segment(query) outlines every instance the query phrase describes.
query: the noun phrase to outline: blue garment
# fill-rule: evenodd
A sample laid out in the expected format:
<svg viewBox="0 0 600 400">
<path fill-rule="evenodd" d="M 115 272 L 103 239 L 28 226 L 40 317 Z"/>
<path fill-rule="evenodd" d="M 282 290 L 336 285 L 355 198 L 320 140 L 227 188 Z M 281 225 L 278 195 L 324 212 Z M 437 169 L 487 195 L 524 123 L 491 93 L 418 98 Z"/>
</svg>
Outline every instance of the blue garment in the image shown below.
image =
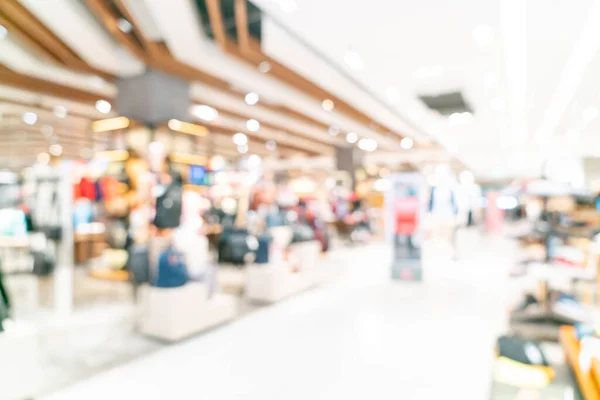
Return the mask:
<svg viewBox="0 0 600 400">
<path fill-rule="evenodd" d="M 185 285 L 189 280 L 187 269 L 185 262 L 185 258 L 183 254 L 174 250 L 174 249 L 170 247 L 160 255 L 159 260 L 158 271 L 155 286 L 162 288 L 173 288 Z"/>
</svg>

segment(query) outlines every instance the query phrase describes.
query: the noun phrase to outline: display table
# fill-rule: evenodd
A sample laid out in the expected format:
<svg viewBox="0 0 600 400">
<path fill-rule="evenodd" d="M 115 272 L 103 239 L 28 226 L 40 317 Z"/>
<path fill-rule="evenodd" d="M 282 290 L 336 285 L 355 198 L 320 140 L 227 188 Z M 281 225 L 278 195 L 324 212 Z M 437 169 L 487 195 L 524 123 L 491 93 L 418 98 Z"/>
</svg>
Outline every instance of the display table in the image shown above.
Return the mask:
<svg viewBox="0 0 600 400">
<path fill-rule="evenodd" d="M 208 291 L 205 285 L 201 283 L 189 283 L 182 287 L 169 289 L 146 286 L 141 287 L 139 305 L 140 305 L 139 326 L 141 332 L 146 335 L 168 341 L 177 341 L 233 319 L 238 313 L 238 300 L 234 296 L 218 293 L 208 299 Z"/>
<path fill-rule="evenodd" d="M 286 262 L 275 264 L 252 265 L 247 268 L 246 275 L 246 295 L 249 300 L 262 303 L 273 303 L 290 296 L 308 289 L 313 286 L 313 281 L 308 274 L 300 272 L 295 272 L 290 264 Z"/>
<path fill-rule="evenodd" d="M 0 333 L 0 397 L 4 400 L 21 400 L 29 398 L 33 398 L 37 395 L 36 391 L 39 386 L 39 381 L 41 377 L 41 372 L 37 358 L 37 336 L 35 330 L 31 327 L 18 324 L 7 332 Z"/>
<path fill-rule="evenodd" d="M 580 352 L 580 345 L 574 326 L 561 326 L 559 335 L 561 344 L 565 353 L 565 357 L 575 376 L 580 390 L 585 400 L 600 400 L 600 375 L 597 375 L 598 371 L 598 364 L 595 359 L 592 363 L 592 368 L 588 371 L 584 371 L 581 367 L 579 362 Z"/>
</svg>

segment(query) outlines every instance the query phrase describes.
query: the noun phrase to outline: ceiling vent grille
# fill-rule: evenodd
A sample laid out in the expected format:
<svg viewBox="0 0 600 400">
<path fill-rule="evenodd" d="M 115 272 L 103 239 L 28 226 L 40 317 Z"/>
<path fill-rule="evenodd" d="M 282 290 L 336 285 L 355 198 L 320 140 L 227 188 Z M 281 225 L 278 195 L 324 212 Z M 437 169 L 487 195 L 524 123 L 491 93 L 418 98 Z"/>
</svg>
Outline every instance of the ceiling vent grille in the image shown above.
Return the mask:
<svg viewBox="0 0 600 400">
<path fill-rule="evenodd" d="M 472 109 L 465 100 L 464 97 L 460 91 L 453 91 L 432 96 L 430 95 L 422 95 L 418 97 L 425 103 L 425 105 L 429 108 L 443 115 L 449 115 L 456 113 L 468 112 L 473 113 Z"/>
</svg>

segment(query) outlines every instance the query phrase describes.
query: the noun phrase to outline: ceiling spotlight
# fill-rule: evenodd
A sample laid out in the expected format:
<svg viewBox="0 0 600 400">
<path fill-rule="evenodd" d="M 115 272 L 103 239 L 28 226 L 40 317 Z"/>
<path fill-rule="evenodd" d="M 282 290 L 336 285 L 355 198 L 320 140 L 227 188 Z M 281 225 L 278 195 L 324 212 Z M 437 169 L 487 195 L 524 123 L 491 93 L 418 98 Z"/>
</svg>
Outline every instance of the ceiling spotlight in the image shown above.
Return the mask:
<svg viewBox="0 0 600 400">
<path fill-rule="evenodd" d="M 260 124 L 257 120 L 253 119 L 251 119 L 246 122 L 246 126 L 249 131 L 253 132 L 257 132 L 260 128 Z"/>
<path fill-rule="evenodd" d="M 369 143 L 367 151 L 371 151 L 371 152 L 376 150 L 378 146 L 378 145 L 375 139 L 369 139 Z"/>
<path fill-rule="evenodd" d="M 248 166 L 252 168 L 255 168 L 259 166 L 262 160 L 261 161 L 261 157 L 255 154 L 253 154 L 248 157 Z"/>
<path fill-rule="evenodd" d="M 6 28 L 4 26 L 0 25 L 0 40 L 6 38 L 8 34 L 8 32 Z"/>
<path fill-rule="evenodd" d="M 48 153 L 44 152 L 40 153 L 39 153 L 37 157 L 37 162 L 41 164 L 48 164 L 50 160 L 50 156 Z"/>
<path fill-rule="evenodd" d="M 108 101 L 104 100 L 98 100 L 95 105 L 96 109 L 101 113 L 106 114 L 110 112 L 112 108 L 111 104 Z"/>
<path fill-rule="evenodd" d="M 258 103 L 259 99 L 259 95 L 258 94 L 254 92 L 250 92 L 245 95 L 245 100 L 246 104 L 250 105 L 254 105 Z"/>
<path fill-rule="evenodd" d="M 265 145 L 267 150 L 270 151 L 274 151 L 277 149 L 277 145 L 275 141 L 273 140 L 268 140 Z"/>
<path fill-rule="evenodd" d="M 401 95 L 399 89 L 395 87 L 388 87 L 386 90 L 385 94 L 388 100 L 393 103 L 398 103 L 401 99 Z"/>
<path fill-rule="evenodd" d="M 210 169 L 214 171 L 218 171 L 225 167 L 226 163 L 226 161 L 222 156 L 216 155 L 210 159 L 209 164 Z"/>
<path fill-rule="evenodd" d="M 238 146 L 237 149 L 240 154 L 246 154 L 248 151 L 248 146 L 246 145 L 240 145 L 242 146 Z"/>
<path fill-rule="evenodd" d="M 583 119 L 588 122 L 592 121 L 593 120 L 598 116 L 599 112 L 599 111 L 596 107 L 592 106 L 588 106 L 583 110 L 582 115 Z"/>
<path fill-rule="evenodd" d="M 363 138 L 358 142 L 358 146 L 361 150 L 371 152 L 376 150 L 377 146 L 377 142 L 373 139 L 367 138 Z"/>
<path fill-rule="evenodd" d="M 336 136 L 340 133 L 340 129 L 336 126 L 333 125 L 328 128 L 328 133 L 332 136 Z"/>
<path fill-rule="evenodd" d="M 23 121 L 24 122 L 29 125 L 33 125 L 37 122 L 38 118 L 36 114 L 32 112 L 25 112 L 22 117 Z"/>
<path fill-rule="evenodd" d="M 248 140 L 247 136 L 243 133 L 237 132 L 239 133 L 234 134 L 232 138 L 234 144 L 238 146 L 240 146 L 247 145 L 248 141 Z"/>
<path fill-rule="evenodd" d="M 413 140 L 410 138 L 406 137 L 401 140 L 400 145 L 403 149 L 408 150 L 412 148 L 414 144 Z"/>
<path fill-rule="evenodd" d="M 55 107 L 54 105 L 53 111 L 54 115 L 59 118 L 65 118 L 67 115 L 67 111 L 66 107 L 60 105 L 56 105 Z"/>
<path fill-rule="evenodd" d="M 258 68 L 261 73 L 265 74 L 271 71 L 271 64 L 267 61 L 263 61 L 259 64 Z"/>
<path fill-rule="evenodd" d="M 62 153 L 63 149 L 61 145 L 59 144 L 54 144 L 49 147 L 49 153 L 54 156 L 60 156 Z"/>
<path fill-rule="evenodd" d="M 334 108 L 334 103 L 333 101 L 329 99 L 325 99 L 322 103 L 322 106 L 325 111 L 332 111 Z"/>
<path fill-rule="evenodd" d="M 297 8 L 297 4 L 295 0 L 277 0 L 278 3 L 280 7 L 284 12 L 289 13 L 293 13 Z"/>
<path fill-rule="evenodd" d="M 217 119 L 219 115 L 218 111 L 214 108 L 206 105 L 196 105 L 191 108 L 191 113 L 200 119 L 206 121 L 213 121 Z"/>
<path fill-rule="evenodd" d="M 45 125 L 41 127 L 41 132 L 44 137 L 50 137 L 52 136 L 54 132 L 54 128 L 52 126 L 48 125 Z"/>
<path fill-rule="evenodd" d="M 473 29 L 472 36 L 477 45 L 483 48 L 491 44 L 493 37 L 493 31 L 489 25 L 482 24 Z"/>
<path fill-rule="evenodd" d="M 130 33 L 132 30 L 132 26 L 130 22 L 123 18 L 119 18 L 118 22 L 117 23 L 119 30 L 125 33 Z"/>
<path fill-rule="evenodd" d="M 505 102 L 503 98 L 499 97 L 495 98 L 491 101 L 491 108 L 496 111 L 504 111 L 505 107 Z"/>
<path fill-rule="evenodd" d="M 353 50 L 350 50 L 345 54 L 344 59 L 345 63 L 350 67 L 355 70 L 358 71 L 362 70 L 364 67 L 364 62 L 362 58 L 357 52 Z"/>
<path fill-rule="evenodd" d="M 357 142 L 358 140 L 358 134 L 354 132 L 350 131 L 352 132 L 348 132 L 346 136 L 346 141 L 351 144 L 353 144 Z"/>
</svg>

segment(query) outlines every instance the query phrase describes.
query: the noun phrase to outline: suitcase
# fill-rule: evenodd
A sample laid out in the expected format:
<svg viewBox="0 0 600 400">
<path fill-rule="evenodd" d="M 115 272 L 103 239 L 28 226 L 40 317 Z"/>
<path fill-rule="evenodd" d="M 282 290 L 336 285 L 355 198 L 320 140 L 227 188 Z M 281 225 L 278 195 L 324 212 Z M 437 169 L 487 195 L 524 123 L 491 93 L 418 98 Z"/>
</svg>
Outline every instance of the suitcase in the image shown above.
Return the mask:
<svg viewBox="0 0 600 400">
<path fill-rule="evenodd" d="M 253 249 L 250 248 L 249 243 L 251 240 L 251 236 L 246 229 L 231 229 L 223 232 L 220 239 L 218 255 L 219 263 L 230 263 L 238 265 L 246 264 L 247 256 L 253 253 Z"/>
<path fill-rule="evenodd" d="M 176 251 L 173 247 L 169 247 L 166 251 L 162 252 L 159 258 L 157 277 L 155 284 L 156 287 L 163 288 L 173 288 L 180 287 L 186 284 L 189 279 L 185 262 L 185 256 L 180 252 Z"/>
</svg>

